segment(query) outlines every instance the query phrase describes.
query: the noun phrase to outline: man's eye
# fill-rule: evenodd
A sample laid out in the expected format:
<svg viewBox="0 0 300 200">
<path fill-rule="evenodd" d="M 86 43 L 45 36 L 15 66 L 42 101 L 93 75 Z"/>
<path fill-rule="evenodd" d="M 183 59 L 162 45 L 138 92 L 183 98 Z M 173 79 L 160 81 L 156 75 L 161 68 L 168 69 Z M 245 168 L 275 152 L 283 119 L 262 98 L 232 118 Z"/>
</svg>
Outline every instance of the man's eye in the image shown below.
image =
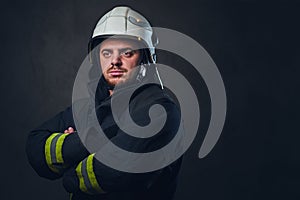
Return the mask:
<svg viewBox="0 0 300 200">
<path fill-rule="evenodd" d="M 133 50 L 129 50 L 122 52 L 122 55 L 125 57 L 129 57 L 133 56 L 134 52 Z"/>
<path fill-rule="evenodd" d="M 108 51 L 103 51 L 102 54 L 105 58 L 106 56 L 106 58 L 111 56 L 111 53 Z"/>
</svg>

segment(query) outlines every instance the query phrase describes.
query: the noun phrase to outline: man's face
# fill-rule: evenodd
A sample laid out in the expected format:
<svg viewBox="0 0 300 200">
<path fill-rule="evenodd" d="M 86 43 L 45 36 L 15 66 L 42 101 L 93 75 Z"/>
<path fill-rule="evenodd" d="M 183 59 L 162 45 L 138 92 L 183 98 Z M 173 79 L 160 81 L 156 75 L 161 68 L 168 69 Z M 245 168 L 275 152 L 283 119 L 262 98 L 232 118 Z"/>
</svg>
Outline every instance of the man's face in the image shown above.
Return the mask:
<svg viewBox="0 0 300 200">
<path fill-rule="evenodd" d="M 130 79 L 134 71 L 134 68 L 139 64 L 140 54 L 137 42 L 131 40 L 121 39 L 105 39 L 101 44 L 99 53 L 101 66 L 104 77 L 109 84 L 114 86 L 119 83 L 125 82 L 126 80 Z"/>
</svg>

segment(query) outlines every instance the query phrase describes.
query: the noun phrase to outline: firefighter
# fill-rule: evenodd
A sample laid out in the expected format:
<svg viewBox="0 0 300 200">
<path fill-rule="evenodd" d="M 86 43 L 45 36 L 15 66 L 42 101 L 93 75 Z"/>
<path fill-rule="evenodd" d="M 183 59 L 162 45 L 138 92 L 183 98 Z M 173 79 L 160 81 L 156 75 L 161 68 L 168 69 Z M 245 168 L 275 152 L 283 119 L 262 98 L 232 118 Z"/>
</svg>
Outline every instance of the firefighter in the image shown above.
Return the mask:
<svg viewBox="0 0 300 200">
<path fill-rule="evenodd" d="M 95 70 L 90 75 L 101 69 L 102 74 L 97 83 L 94 108 L 97 115 L 97 121 L 103 129 L 104 133 L 114 144 L 127 151 L 138 153 L 142 153 L 154 151 L 169 143 L 177 133 L 180 122 L 180 112 L 177 105 L 166 93 L 156 67 L 155 47 L 157 40 L 149 23 L 142 15 L 128 7 L 120 6 L 113 9 L 100 18 L 93 32 L 89 45 L 90 62 Z M 30 164 L 39 176 L 49 179 L 62 179 L 65 190 L 70 193 L 72 200 L 104 199 L 111 200 L 159 199 L 172 200 L 175 192 L 182 158 L 179 159 L 167 166 L 157 170 L 143 173 L 134 173 L 117 170 L 100 162 L 95 156 L 98 150 L 102 148 L 103 144 L 94 143 L 94 150 L 89 149 L 83 142 L 74 119 L 74 111 L 72 105 L 30 132 L 26 146 L 26 150 Z M 149 124 L 149 108 L 157 103 L 163 106 L 167 117 L 163 128 L 155 135 L 145 138 L 138 138 L 126 133 L 118 127 L 113 115 L 111 105 L 111 99 L 115 94 L 116 98 L 121 98 L 128 93 L 133 86 L 137 86 L 150 79 L 151 84 L 144 84 L 136 90 L 130 100 L 129 106 L 132 119 L 141 126 Z M 160 120 L 160 116 L 156 116 L 159 120 Z"/>
</svg>

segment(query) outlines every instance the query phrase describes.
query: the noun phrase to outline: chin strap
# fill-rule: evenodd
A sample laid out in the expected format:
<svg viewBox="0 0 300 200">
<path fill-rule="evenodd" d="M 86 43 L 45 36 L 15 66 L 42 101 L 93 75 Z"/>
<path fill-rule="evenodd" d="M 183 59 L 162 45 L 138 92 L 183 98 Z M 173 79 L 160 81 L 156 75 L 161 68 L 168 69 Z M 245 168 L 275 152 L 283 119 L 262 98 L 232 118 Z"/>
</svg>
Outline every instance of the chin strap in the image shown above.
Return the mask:
<svg viewBox="0 0 300 200">
<path fill-rule="evenodd" d="M 157 77 L 161 86 L 161 89 L 164 89 L 164 87 L 160 76 L 158 70 L 156 66 L 155 65 L 155 69 Z"/>
</svg>

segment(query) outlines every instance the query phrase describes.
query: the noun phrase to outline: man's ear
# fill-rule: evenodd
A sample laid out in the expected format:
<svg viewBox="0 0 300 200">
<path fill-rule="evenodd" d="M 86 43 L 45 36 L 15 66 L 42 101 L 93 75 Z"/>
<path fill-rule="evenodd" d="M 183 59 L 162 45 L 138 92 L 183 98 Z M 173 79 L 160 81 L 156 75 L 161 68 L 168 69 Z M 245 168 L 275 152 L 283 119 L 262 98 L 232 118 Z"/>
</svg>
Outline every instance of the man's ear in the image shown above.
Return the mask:
<svg viewBox="0 0 300 200">
<path fill-rule="evenodd" d="M 136 80 L 141 81 L 142 81 L 145 76 L 146 76 L 146 73 L 147 69 L 143 63 L 140 63 L 142 64 L 138 67 L 140 68 L 137 74 Z"/>
</svg>

